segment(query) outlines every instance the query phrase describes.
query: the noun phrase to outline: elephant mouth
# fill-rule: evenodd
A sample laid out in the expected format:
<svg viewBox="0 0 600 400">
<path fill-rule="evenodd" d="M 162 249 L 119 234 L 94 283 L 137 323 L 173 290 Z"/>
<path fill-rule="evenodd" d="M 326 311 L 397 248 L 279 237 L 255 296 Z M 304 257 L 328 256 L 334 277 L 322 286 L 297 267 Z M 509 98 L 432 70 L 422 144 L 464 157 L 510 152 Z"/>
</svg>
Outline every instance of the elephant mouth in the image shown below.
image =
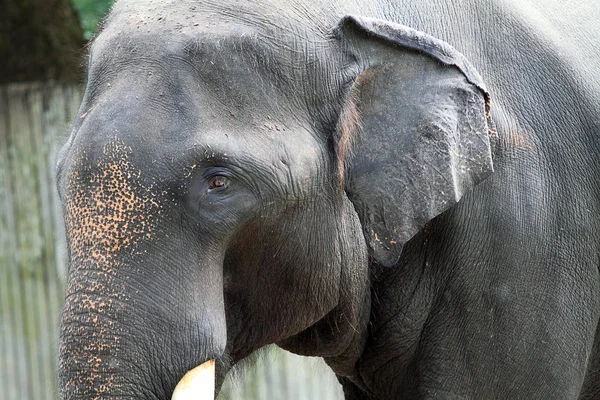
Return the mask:
<svg viewBox="0 0 600 400">
<path fill-rule="evenodd" d="M 214 400 L 215 382 L 215 360 L 210 360 L 187 372 L 179 382 L 174 391 L 171 400 Z"/>
</svg>

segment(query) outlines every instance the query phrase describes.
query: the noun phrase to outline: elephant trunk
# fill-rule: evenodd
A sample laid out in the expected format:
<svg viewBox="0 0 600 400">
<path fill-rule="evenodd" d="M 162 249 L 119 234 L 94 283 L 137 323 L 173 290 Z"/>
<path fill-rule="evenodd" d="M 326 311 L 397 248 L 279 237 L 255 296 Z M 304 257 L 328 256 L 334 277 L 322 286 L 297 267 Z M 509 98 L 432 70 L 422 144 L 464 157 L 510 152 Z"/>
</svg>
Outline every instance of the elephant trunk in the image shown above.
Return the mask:
<svg viewBox="0 0 600 400">
<path fill-rule="evenodd" d="M 172 315 L 165 314 L 155 308 L 160 306 L 147 299 L 132 296 L 138 289 L 135 285 L 126 283 L 132 279 L 111 277 L 100 282 L 89 279 L 91 275 L 102 274 L 86 272 L 86 280 L 74 279 L 70 281 L 61 322 L 60 355 L 60 383 L 62 399 L 105 398 L 103 397 L 162 399 L 169 399 L 177 383 L 181 381 L 172 398 L 181 400 L 189 398 L 189 386 L 197 392 L 198 382 L 208 394 L 195 398 L 214 399 L 214 387 L 215 357 L 219 356 L 221 346 L 214 345 L 220 341 L 213 337 L 214 329 L 202 328 L 203 323 L 182 318 L 180 314 Z M 168 301 L 164 305 L 168 309 L 173 309 Z"/>
<path fill-rule="evenodd" d="M 122 305 L 118 300 L 86 293 L 73 294 L 67 297 L 62 315 L 59 355 L 59 373 L 61 400 L 111 397 L 134 398 L 141 397 L 140 394 L 148 391 L 143 375 L 133 359 L 128 359 L 130 354 L 138 352 L 128 345 L 128 337 L 123 326 L 119 321 L 124 319 Z"/>
<path fill-rule="evenodd" d="M 144 181 L 142 172 L 131 159 L 131 150 L 117 137 L 108 140 L 99 156 L 74 157 L 65 186 L 65 217 L 70 255 L 70 265 L 61 325 L 59 376 L 62 399 L 95 399 L 104 398 L 169 399 L 180 379 L 194 367 L 221 356 L 225 349 L 226 333 L 222 286 L 222 269 L 218 255 L 191 243 L 184 233 L 180 216 L 170 208 L 165 189 L 154 182 Z M 196 376 L 207 376 L 206 369 Z M 214 384 L 208 385 L 212 395 Z"/>
<path fill-rule="evenodd" d="M 59 375 L 62 399 L 95 399 L 107 397 L 146 399 L 186 399 L 214 399 L 215 359 L 223 353 L 225 330 L 219 327 L 219 318 L 213 317 L 209 311 L 200 309 L 198 318 L 184 315 L 176 303 L 182 303 L 177 296 L 170 300 L 157 295 L 155 300 L 135 294 L 140 291 L 139 278 L 124 274 L 111 276 L 99 271 L 88 270 L 82 271 L 74 267 L 76 277 L 70 278 L 61 323 Z"/>
</svg>

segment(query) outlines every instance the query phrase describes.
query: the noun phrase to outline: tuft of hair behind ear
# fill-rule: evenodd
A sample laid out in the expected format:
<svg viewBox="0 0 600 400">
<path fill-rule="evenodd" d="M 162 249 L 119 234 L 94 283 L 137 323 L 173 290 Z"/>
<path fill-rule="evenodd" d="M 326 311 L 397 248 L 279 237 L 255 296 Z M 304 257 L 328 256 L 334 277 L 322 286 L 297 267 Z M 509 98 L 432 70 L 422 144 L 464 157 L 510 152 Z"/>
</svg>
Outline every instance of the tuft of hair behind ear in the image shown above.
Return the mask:
<svg viewBox="0 0 600 400">
<path fill-rule="evenodd" d="M 347 164 L 352 158 L 352 154 L 353 144 L 358 133 L 360 125 L 360 117 L 357 104 L 358 100 L 358 91 L 354 83 L 345 98 L 342 107 L 337 124 L 336 131 L 336 149 L 340 189 L 344 190 L 345 184 L 345 172 L 347 168 Z"/>
<path fill-rule="evenodd" d="M 361 131 L 363 127 L 360 112 L 361 103 L 364 98 L 369 96 L 365 93 L 369 87 L 368 83 L 375 78 L 375 71 L 378 67 L 369 67 L 358 74 L 346 95 L 338 119 L 336 129 L 336 149 L 340 187 L 344 190 L 346 183 L 346 175 L 353 158 L 354 152 L 354 145 L 360 138 Z"/>
</svg>

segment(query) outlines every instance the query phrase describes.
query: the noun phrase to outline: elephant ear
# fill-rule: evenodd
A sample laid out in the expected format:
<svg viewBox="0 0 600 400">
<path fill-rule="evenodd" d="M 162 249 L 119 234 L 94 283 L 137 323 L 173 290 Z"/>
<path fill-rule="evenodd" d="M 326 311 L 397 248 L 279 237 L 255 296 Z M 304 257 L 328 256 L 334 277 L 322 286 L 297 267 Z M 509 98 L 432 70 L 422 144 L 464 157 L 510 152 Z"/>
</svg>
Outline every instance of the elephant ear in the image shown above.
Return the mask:
<svg viewBox="0 0 600 400">
<path fill-rule="evenodd" d="M 492 128 L 489 112 L 489 96 L 479 75 L 462 54 L 445 42 L 413 29 L 390 22 L 348 15 L 342 19 L 336 31 L 341 44 L 355 59 L 355 79 L 344 104 L 338 123 L 337 153 L 340 161 L 340 173 L 348 195 L 358 213 L 372 254 L 381 265 L 391 266 L 397 263 L 404 244 L 430 220 L 455 204 L 469 190 L 488 176 L 493 170 L 489 134 Z"/>
</svg>

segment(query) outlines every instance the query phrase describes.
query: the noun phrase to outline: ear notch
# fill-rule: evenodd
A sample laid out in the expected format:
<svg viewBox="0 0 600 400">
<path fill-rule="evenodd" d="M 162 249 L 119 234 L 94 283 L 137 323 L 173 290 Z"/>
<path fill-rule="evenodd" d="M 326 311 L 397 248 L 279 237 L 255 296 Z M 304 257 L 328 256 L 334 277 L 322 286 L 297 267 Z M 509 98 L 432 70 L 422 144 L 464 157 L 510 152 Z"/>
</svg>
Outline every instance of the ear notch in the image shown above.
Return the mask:
<svg viewBox="0 0 600 400">
<path fill-rule="evenodd" d="M 336 32 L 342 44 L 355 58 L 356 79 L 346 98 L 338 125 L 338 157 L 340 161 L 340 176 L 347 181 L 344 186 L 359 215 L 372 254 L 382 265 L 391 266 L 397 262 L 404 244 L 430 220 L 455 204 L 469 190 L 488 176 L 493 170 L 489 133 L 493 130 L 489 112 L 489 96 L 479 75 L 462 54 L 446 43 L 421 32 L 390 22 L 348 15 L 341 20 Z"/>
</svg>

